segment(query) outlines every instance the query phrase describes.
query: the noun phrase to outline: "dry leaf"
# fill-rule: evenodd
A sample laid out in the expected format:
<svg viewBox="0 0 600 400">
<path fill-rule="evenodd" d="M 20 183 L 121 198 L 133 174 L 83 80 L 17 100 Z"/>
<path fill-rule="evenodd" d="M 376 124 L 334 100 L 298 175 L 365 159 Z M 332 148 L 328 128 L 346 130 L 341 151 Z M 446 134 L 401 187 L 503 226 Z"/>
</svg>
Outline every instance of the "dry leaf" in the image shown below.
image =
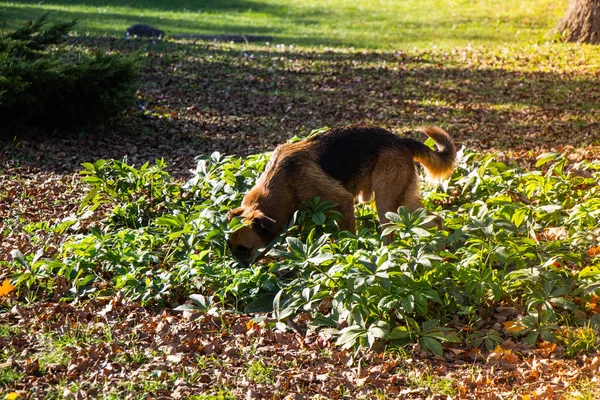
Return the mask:
<svg viewBox="0 0 600 400">
<path fill-rule="evenodd" d="M 15 287 L 11 285 L 8 279 L 9 278 L 6 278 L 0 287 L 0 297 L 8 295 L 11 292 L 15 289 Z"/>
<path fill-rule="evenodd" d="M 588 253 L 590 257 L 595 257 L 599 255 L 600 255 L 600 246 L 594 247 L 595 246 L 591 246 Z"/>
<path fill-rule="evenodd" d="M 507 321 L 505 322 L 504 323 L 504 327 L 507 332 L 512 333 L 519 333 L 528 328 L 525 327 L 525 326 L 518 322 L 511 321 Z"/>
<path fill-rule="evenodd" d="M 252 330 L 255 325 L 256 325 L 254 321 L 253 320 L 249 320 L 246 324 L 246 329 L 247 331 Z"/>
<path fill-rule="evenodd" d="M 534 350 L 534 353 L 539 355 L 543 357 L 549 357 L 555 350 L 557 346 L 557 344 L 545 341 L 543 341 L 538 345 L 537 349 Z"/>
<path fill-rule="evenodd" d="M 594 294 L 590 300 L 589 301 L 588 306 L 591 312 L 598 313 L 600 312 L 600 308 L 598 305 L 598 304 L 600 301 L 600 297 L 595 294 Z"/>
</svg>

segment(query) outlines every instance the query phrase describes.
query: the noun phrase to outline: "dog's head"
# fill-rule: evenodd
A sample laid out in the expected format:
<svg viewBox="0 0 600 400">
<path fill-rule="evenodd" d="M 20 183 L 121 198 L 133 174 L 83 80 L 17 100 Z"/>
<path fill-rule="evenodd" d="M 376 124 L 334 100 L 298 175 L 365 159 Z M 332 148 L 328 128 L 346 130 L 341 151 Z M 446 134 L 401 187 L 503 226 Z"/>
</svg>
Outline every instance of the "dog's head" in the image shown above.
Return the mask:
<svg viewBox="0 0 600 400">
<path fill-rule="evenodd" d="M 228 221 L 235 217 L 241 217 L 244 225 L 230 236 L 228 243 L 233 254 L 243 263 L 247 266 L 252 261 L 258 249 L 265 246 L 276 237 L 279 232 L 278 226 L 275 220 L 267 216 L 259 210 L 254 209 L 248 210 L 243 207 L 239 207 L 229 212 L 228 217 Z"/>
</svg>

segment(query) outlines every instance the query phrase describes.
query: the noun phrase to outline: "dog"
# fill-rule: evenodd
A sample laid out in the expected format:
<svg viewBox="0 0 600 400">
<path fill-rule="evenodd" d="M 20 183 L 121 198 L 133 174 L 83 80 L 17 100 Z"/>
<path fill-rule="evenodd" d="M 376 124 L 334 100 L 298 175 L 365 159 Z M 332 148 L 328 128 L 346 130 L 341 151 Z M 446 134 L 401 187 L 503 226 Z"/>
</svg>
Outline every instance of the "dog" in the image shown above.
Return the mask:
<svg viewBox="0 0 600 400">
<path fill-rule="evenodd" d="M 332 129 L 302 141 L 280 145 L 274 151 L 265 169 L 253 188 L 244 196 L 241 206 L 230 211 L 228 218 L 241 217 L 245 225 L 230 236 L 228 243 L 233 254 L 243 263 L 247 265 L 254 259 L 258 249 L 265 246 L 277 237 L 304 200 L 311 200 L 318 195 L 322 201 L 329 200 L 338 204 L 337 209 L 343 215 L 338 229 L 355 232 L 354 200 L 367 202 L 374 198 L 380 224 L 388 223 L 386 212 L 396 212 L 399 206 L 404 206 L 413 211 L 420 207 L 416 161 L 425 167 L 431 179 L 445 179 L 453 173 L 456 156 L 456 148 L 448 133 L 437 127 L 427 127 L 423 131 L 436 142 L 439 151 L 434 151 L 419 141 L 400 137 L 385 129 L 369 126 L 351 125 Z"/>
</svg>

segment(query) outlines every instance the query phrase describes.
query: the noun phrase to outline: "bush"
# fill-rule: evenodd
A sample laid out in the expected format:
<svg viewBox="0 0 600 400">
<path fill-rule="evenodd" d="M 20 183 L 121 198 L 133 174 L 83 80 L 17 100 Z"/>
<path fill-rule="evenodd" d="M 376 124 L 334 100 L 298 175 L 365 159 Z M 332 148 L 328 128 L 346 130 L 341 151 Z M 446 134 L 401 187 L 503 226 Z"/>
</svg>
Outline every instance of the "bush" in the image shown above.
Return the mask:
<svg viewBox="0 0 600 400">
<path fill-rule="evenodd" d="M 57 45 L 73 26 L 75 22 L 59 24 L 44 30 L 45 16 L 16 31 L 0 37 L 0 114 L 12 117 L 0 119 L 0 133 L 9 133 L 14 136 L 14 129 L 29 129 L 34 128 L 45 131 L 80 128 L 116 115 L 133 103 L 135 92 L 136 67 L 133 60 L 117 55 L 75 53 Z"/>
</svg>

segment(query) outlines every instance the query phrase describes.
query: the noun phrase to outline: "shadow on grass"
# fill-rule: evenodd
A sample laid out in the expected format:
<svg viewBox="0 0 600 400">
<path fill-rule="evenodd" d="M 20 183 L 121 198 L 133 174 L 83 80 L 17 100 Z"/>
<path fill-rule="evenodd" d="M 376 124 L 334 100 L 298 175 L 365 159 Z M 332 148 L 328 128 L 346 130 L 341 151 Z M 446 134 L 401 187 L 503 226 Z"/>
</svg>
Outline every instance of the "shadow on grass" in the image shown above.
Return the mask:
<svg viewBox="0 0 600 400">
<path fill-rule="evenodd" d="M 437 41 L 451 39 L 460 42 L 498 44 L 509 43 L 515 40 L 514 31 L 521 27 L 511 26 L 512 22 L 499 25 L 497 29 L 489 29 L 488 25 L 494 23 L 486 16 L 474 16 L 467 18 L 454 18 L 447 21 L 431 20 L 402 21 L 396 24 L 389 20 L 380 21 L 366 14 L 365 20 L 355 21 L 360 15 L 348 14 L 332 6 L 310 7 L 293 7 L 257 1 L 234 0 L 184 1 L 141 1 L 121 2 L 116 0 L 102 1 L 80 0 L 45 2 L 34 0 L 23 0 L 19 4 L 7 3 L 0 5 L 0 23 L 9 29 L 13 29 L 50 11 L 49 21 L 79 20 L 79 31 L 95 35 L 124 36 L 126 27 L 136 23 L 146 23 L 165 31 L 167 35 L 188 34 L 228 34 L 269 35 L 279 42 L 303 46 L 362 47 L 412 47 L 417 43 L 435 45 Z M 249 10 L 267 15 L 264 25 L 239 22 Z M 54 9 L 59 7 L 79 7 L 72 9 Z M 456 29 L 457 24 L 463 28 Z"/>
<path fill-rule="evenodd" d="M 224 121 L 218 128 L 233 135 L 237 133 L 258 136 L 261 142 L 273 143 L 302 130 L 307 131 L 318 127 L 360 122 L 381 124 L 397 131 L 404 131 L 420 125 L 435 124 L 447 127 L 458 140 L 483 148 L 509 149 L 514 146 L 529 148 L 559 144 L 583 145 L 600 139 L 597 118 L 600 107 L 600 94 L 594 89 L 598 83 L 593 76 L 573 76 L 550 72 L 521 72 L 502 69 L 486 69 L 468 68 L 455 59 L 444 59 L 440 54 L 425 58 L 417 53 L 402 59 L 393 54 L 361 53 L 343 53 L 246 51 L 199 47 L 201 56 L 181 65 L 171 76 L 176 87 L 167 90 L 175 96 L 181 89 L 192 91 L 196 96 L 186 96 L 178 110 L 197 109 L 199 114 L 188 118 L 201 124 L 206 114 Z"/>
<path fill-rule="evenodd" d="M 119 36 L 125 36 L 125 27 L 137 23 L 145 23 L 164 30 L 168 34 L 183 32 L 228 33 L 262 34 L 273 32 L 272 28 L 241 25 L 233 23 L 217 24 L 207 21 L 196 23 L 192 21 L 177 19 L 172 19 L 162 16 L 158 17 L 138 16 L 128 13 L 106 12 L 96 12 L 62 10 L 58 11 L 50 11 L 48 21 L 52 22 L 78 20 L 75 30 L 86 32 Z M 14 7 L 6 6 L 0 6 L 0 21 L 5 20 L 8 29 L 15 29 L 21 27 L 29 21 L 48 13 L 47 9 L 35 5 Z M 95 26 L 90 30 L 88 25 Z"/>
<path fill-rule="evenodd" d="M 163 156 L 179 170 L 193 168 L 193 156 L 215 152 L 243 155 L 271 149 L 291 136 L 306 134 L 316 128 L 354 123 L 376 124 L 423 141 L 424 135 L 410 133 L 421 125 L 439 125 L 446 129 L 457 142 L 478 149 L 541 151 L 568 145 L 583 146 L 600 142 L 600 94 L 597 90 L 597 79 L 590 74 L 570 75 L 559 72 L 523 72 L 508 69 L 467 67 L 458 55 L 422 52 L 398 53 L 311 51 L 296 49 L 283 51 L 273 47 L 256 47 L 205 43 L 165 42 L 153 45 L 151 41 L 81 38 L 77 43 L 94 48 L 108 48 L 128 54 L 137 53 L 143 66 L 138 102 L 119 123 L 106 130 L 89 129 L 81 138 L 61 139 L 60 143 L 73 150 L 61 150 L 59 154 L 69 154 L 69 162 L 65 163 L 49 149 L 57 142 L 50 139 L 26 144 L 40 155 L 34 162 L 49 169 L 78 170 L 80 162 L 104 158 L 121 158 L 127 155 L 135 162 L 142 162 Z"/>
<path fill-rule="evenodd" d="M 257 0 L 179 0 L 175 1 L 155 0 L 137 0 L 133 1 L 109 0 L 61 0 L 59 1 L 46 1 L 42 3 L 46 5 L 68 6 L 109 7 L 125 7 L 136 10 L 177 11 L 200 12 L 245 12 L 249 10 L 277 15 L 282 15 L 287 14 L 288 10 L 286 6 L 275 5 Z M 41 3 L 37 0 L 20 0 L 19 3 L 26 4 L 37 5 Z"/>
</svg>

